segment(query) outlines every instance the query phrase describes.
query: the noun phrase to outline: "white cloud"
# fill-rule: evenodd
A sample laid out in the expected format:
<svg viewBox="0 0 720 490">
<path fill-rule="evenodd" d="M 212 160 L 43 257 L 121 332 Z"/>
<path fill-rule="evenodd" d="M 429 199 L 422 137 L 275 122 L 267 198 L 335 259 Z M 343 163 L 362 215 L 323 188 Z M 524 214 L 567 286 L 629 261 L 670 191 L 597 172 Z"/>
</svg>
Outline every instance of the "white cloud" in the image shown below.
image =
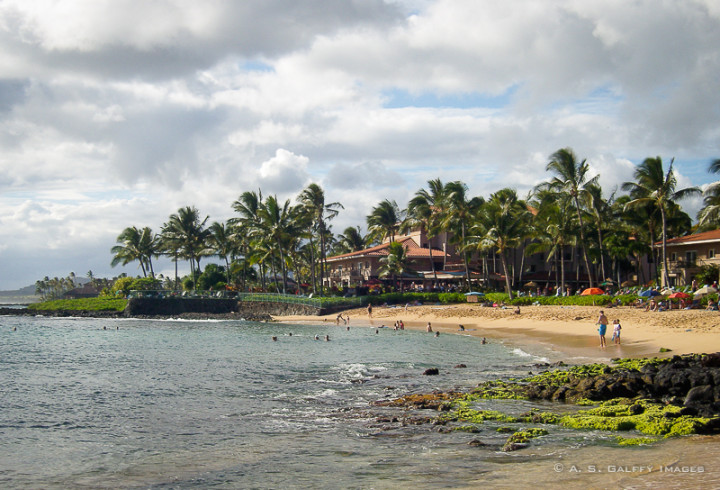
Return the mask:
<svg viewBox="0 0 720 490">
<path fill-rule="evenodd" d="M 606 193 L 632 177 L 633 165 L 650 156 L 674 157 L 683 185 L 706 183 L 716 178 L 705 173 L 706 161 L 720 156 L 720 6 L 711 0 L 655 1 L 521 0 L 503 3 L 490 0 L 374 0 L 346 2 L 261 0 L 243 2 L 168 0 L 163 2 L 74 0 L 65 2 L 5 0 L 0 8 L 0 288 L 24 286 L 52 271 L 121 273 L 108 268 L 113 240 L 126 225 L 158 228 L 179 207 L 193 204 L 216 221 L 232 216 L 231 203 L 242 191 L 258 189 L 290 200 L 311 181 L 322 183 L 328 200 L 342 202 L 346 209 L 332 222 L 335 232 L 363 223 L 371 208 L 386 197 L 402 205 L 430 179 L 464 180 L 473 194 L 487 195 L 502 187 L 515 187 L 522 194 L 547 177 L 545 167 L 549 154 L 568 145 L 598 173 Z M 698 200 L 682 204 L 689 210 L 699 207 Z M 34 264 L 25 271 L 15 264 Z"/>
<path fill-rule="evenodd" d="M 263 162 L 258 171 L 259 181 L 261 188 L 267 191 L 267 194 L 285 194 L 299 191 L 311 180 L 307 170 L 309 159 L 301 155 L 296 155 L 289 151 L 282 149 L 278 149 L 274 157 Z"/>
</svg>

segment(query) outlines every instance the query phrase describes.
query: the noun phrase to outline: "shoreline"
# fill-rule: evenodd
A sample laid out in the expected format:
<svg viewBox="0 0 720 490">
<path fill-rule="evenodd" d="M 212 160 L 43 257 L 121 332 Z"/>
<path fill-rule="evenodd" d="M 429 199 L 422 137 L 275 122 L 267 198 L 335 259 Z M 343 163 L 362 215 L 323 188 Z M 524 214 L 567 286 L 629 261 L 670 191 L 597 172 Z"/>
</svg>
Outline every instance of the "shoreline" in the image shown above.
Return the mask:
<svg viewBox="0 0 720 490">
<path fill-rule="evenodd" d="M 372 318 L 361 308 L 342 311 L 344 317 L 350 316 L 350 325 L 354 327 L 376 328 L 384 325 L 391 329 L 397 320 L 403 320 L 406 329 L 425 331 L 427 323 L 431 322 L 433 330 L 445 334 L 467 335 L 511 342 L 522 347 L 547 349 L 572 358 L 584 358 L 594 361 L 609 361 L 614 358 L 659 357 L 697 353 L 720 352 L 720 313 L 716 311 L 696 310 L 677 310 L 662 312 L 649 312 L 632 307 L 617 307 L 613 308 L 593 307 L 532 306 L 522 307 L 519 316 L 513 310 L 460 304 L 443 306 L 374 307 Z M 620 319 L 622 326 L 621 345 L 614 345 L 611 340 L 612 324 L 606 336 L 607 348 L 600 348 L 596 322 L 599 312 L 603 308 L 609 320 Z M 306 316 L 302 315 L 272 316 L 275 321 L 289 323 L 335 324 L 337 314 L 319 316 Z M 465 332 L 458 329 L 459 324 L 465 325 Z M 661 353 L 661 348 L 670 350 Z"/>
</svg>

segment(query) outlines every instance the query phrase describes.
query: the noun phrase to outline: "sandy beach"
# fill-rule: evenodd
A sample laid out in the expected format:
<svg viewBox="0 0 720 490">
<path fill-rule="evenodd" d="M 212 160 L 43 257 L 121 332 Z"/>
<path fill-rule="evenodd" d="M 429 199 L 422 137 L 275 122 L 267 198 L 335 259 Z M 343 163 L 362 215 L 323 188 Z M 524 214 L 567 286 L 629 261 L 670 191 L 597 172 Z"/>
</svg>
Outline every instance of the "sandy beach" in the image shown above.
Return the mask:
<svg viewBox="0 0 720 490">
<path fill-rule="evenodd" d="M 475 304 L 398 307 L 374 307 L 371 319 L 365 308 L 348 310 L 342 314 L 350 317 L 350 325 L 354 327 L 392 327 L 397 320 L 403 320 L 406 329 L 424 330 L 430 321 L 434 330 L 443 334 L 460 334 L 507 340 L 520 345 L 547 347 L 571 357 L 584 357 L 607 360 L 618 357 L 662 357 L 678 354 L 720 352 L 720 313 L 716 311 L 696 310 L 676 310 L 661 312 L 650 312 L 632 307 L 619 307 L 613 308 L 591 307 L 532 306 L 522 307 L 519 315 L 511 308 L 506 309 L 485 307 Z M 612 325 L 608 325 L 607 348 L 600 348 L 596 322 L 601 308 L 611 322 L 618 318 L 621 322 L 622 328 L 621 345 L 611 343 Z M 335 322 L 337 314 L 323 316 L 275 316 L 276 321 L 299 323 Z M 661 354 L 661 348 L 671 350 Z M 458 330 L 461 323 L 466 331 Z"/>
</svg>

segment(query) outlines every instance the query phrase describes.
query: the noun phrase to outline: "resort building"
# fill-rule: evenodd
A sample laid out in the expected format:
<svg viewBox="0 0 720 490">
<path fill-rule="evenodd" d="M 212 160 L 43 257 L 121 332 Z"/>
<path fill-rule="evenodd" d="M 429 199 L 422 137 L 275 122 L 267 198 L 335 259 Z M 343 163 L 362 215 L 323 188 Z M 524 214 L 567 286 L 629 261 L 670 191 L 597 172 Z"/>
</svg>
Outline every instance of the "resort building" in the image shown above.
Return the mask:
<svg viewBox="0 0 720 490">
<path fill-rule="evenodd" d="M 405 247 L 412 271 L 396 279 L 403 283 L 403 288 L 430 290 L 436 288 L 448 289 L 465 281 L 465 270 L 463 259 L 452 242 L 450 233 L 442 233 L 429 239 L 424 231 L 419 229 L 394 239 Z M 391 281 L 389 277 L 379 278 L 381 259 L 389 254 L 390 240 L 386 239 L 383 243 L 363 250 L 326 258 L 329 270 L 325 285 L 332 287 L 358 287 L 376 283 L 380 279 Z M 559 283 L 559 260 L 546 261 L 543 252 L 526 256 L 522 247 L 508 252 L 509 267 L 511 271 L 513 289 L 532 288 L 533 292 Z M 500 257 L 491 251 L 483 256 L 475 254 L 469 262 L 471 281 L 481 286 L 503 288 L 505 279 Z M 587 274 L 581 272 L 581 257 L 577 249 L 568 248 L 562 259 L 565 263 L 565 284 L 575 289 L 588 282 Z M 430 263 L 431 247 L 434 270 Z"/>
<path fill-rule="evenodd" d="M 720 266 L 720 230 L 713 230 L 667 240 L 668 276 L 670 282 L 669 286 L 683 286 L 691 284 L 693 278 L 702 266 L 711 265 Z M 655 247 L 661 249 L 663 242 L 656 242 Z"/>
<path fill-rule="evenodd" d="M 455 262 L 462 259 L 455 254 L 455 248 L 448 243 L 447 233 L 443 233 L 429 240 L 424 232 L 417 230 L 403 236 L 396 236 L 395 240 L 404 246 L 409 262 L 409 266 L 412 272 L 397 278 L 408 286 L 414 283 L 414 286 L 430 287 L 426 280 L 427 275 L 431 277 L 428 281 L 434 280 L 433 267 L 438 275 L 438 280 L 448 275 L 443 273 L 448 265 L 456 266 Z M 362 286 L 373 280 L 377 280 L 382 263 L 380 259 L 389 255 L 390 241 L 386 239 L 383 243 L 363 250 L 330 257 L 326 259 L 330 271 L 325 279 L 330 287 L 357 287 Z M 430 261 L 432 255 L 432 265 Z"/>
</svg>

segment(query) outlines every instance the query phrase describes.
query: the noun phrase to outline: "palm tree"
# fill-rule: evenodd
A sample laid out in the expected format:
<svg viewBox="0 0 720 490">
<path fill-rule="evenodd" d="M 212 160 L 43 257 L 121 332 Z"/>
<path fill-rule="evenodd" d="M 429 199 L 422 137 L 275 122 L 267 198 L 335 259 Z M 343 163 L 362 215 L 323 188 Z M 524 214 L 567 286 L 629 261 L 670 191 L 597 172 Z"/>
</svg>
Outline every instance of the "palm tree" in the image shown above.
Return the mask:
<svg viewBox="0 0 720 490">
<path fill-rule="evenodd" d="M 318 235 L 320 240 L 320 284 L 324 286 L 324 280 L 326 264 L 326 245 L 325 238 L 327 229 L 326 220 L 330 220 L 337 216 L 340 209 L 344 209 L 342 205 L 338 202 L 326 203 L 323 189 L 318 184 L 312 183 L 301 192 L 298 198 L 303 210 L 309 217 L 315 231 Z M 311 266 L 313 278 L 315 278 L 315 266 L 313 257 Z M 312 240 L 312 231 L 310 236 Z"/>
<path fill-rule="evenodd" d="M 720 217 L 720 181 L 717 181 L 707 187 L 703 193 L 704 199 L 704 205 L 698 214 L 699 226 L 702 228 L 716 229 L 714 222 L 717 222 Z M 710 162 L 708 170 L 712 173 L 720 173 L 720 159 L 716 159 Z"/>
<path fill-rule="evenodd" d="M 526 253 L 531 254 L 539 252 L 547 252 L 546 262 L 552 259 L 559 263 L 560 276 L 559 281 L 560 292 L 565 293 L 565 261 L 564 257 L 566 247 L 576 244 L 577 227 L 573 217 L 574 205 L 569 195 L 556 193 L 545 190 L 539 190 L 535 195 L 536 201 L 531 204 L 539 211 L 533 223 L 535 231 L 534 236 L 536 240 L 526 248 Z M 558 283 L 556 273 L 556 286 Z"/>
<path fill-rule="evenodd" d="M 366 218 L 370 240 L 377 240 L 381 241 L 389 237 L 390 241 L 395 241 L 395 236 L 399 229 L 400 224 L 403 220 L 403 214 L 395 201 L 391 201 L 386 199 L 378 204 Z"/>
<path fill-rule="evenodd" d="M 359 225 L 355 227 L 347 227 L 338 237 L 335 248 L 335 253 L 340 254 L 348 253 L 363 250 L 366 245 L 366 240 L 361 233 Z"/>
<path fill-rule="evenodd" d="M 278 253 L 283 282 L 283 295 L 287 290 L 287 272 L 286 249 L 289 249 L 289 242 L 293 240 L 299 231 L 296 218 L 298 210 L 292 207 L 288 199 L 281 205 L 278 201 L 276 196 L 270 196 L 263 202 L 259 212 L 260 222 L 260 229 L 269 239 L 275 247 L 272 251 Z"/>
<path fill-rule="evenodd" d="M 190 261 L 192 278 L 196 281 L 196 276 L 200 271 L 200 261 L 202 257 L 210 254 L 210 248 L 207 243 L 211 232 L 204 226 L 210 217 L 207 216 L 201 220 L 198 208 L 187 206 L 178 210 L 178 212 L 170 216 L 168 222 L 164 224 L 162 233 L 167 244 L 172 244 L 180 253 L 184 258 Z"/>
<path fill-rule="evenodd" d="M 392 276 L 394 285 L 397 281 L 397 276 L 410 271 L 409 262 L 406 249 L 400 242 L 391 242 L 388 249 L 388 255 L 385 256 L 379 259 L 381 265 L 378 270 L 378 275 L 381 277 Z M 401 280 L 401 292 L 403 289 L 403 284 Z"/>
<path fill-rule="evenodd" d="M 232 218 L 228 221 L 237 229 L 240 236 L 240 240 L 244 245 L 244 255 L 249 265 L 258 265 L 260 269 L 261 288 L 265 289 L 265 265 L 264 258 L 267 256 L 260 250 L 266 248 L 267 237 L 257 232 L 260 230 L 260 218 L 259 213 L 262 206 L 262 193 L 259 189 L 258 192 L 251 191 L 247 191 L 241 194 L 237 200 L 233 202 L 232 207 L 240 216 L 239 218 Z"/>
<path fill-rule="evenodd" d="M 118 236 L 116 240 L 118 244 L 112 247 L 111 251 L 114 255 L 110 265 L 114 267 L 120 264 L 124 266 L 131 262 L 138 261 L 143 273 L 143 277 L 147 277 L 146 262 L 146 248 L 143 242 L 143 232 L 150 229 L 148 228 L 142 231 L 134 226 L 124 229 Z"/>
<path fill-rule="evenodd" d="M 209 228 L 210 233 L 209 240 L 215 253 L 225 261 L 226 283 L 230 285 L 230 257 L 234 254 L 236 246 L 232 232 L 232 227 L 223 223 L 217 222 L 213 222 Z"/>
<path fill-rule="evenodd" d="M 437 274 L 432 253 L 432 247 L 430 240 L 439 232 L 441 218 L 447 205 L 445 201 L 447 194 L 445 187 L 439 178 L 428 181 L 429 190 L 424 189 L 420 189 L 410 201 L 408 204 L 407 215 L 402 224 L 401 229 L 406 230 L 420 226 L 421 228 L 425 230 L 428 241 L 429 260 L 435 281 L 437 281 Z"/>
<path fill-rule="evenodd" d="M 585 194 L 587 185 L 597 185 L 598 176 L 588 180 L 587 175 L 589 168 L 586 160 L 578 161 L 572 149 L 564 148 L 557 151 L 550 156 L 550 160 L 545 169 L 556 174 L 547 185 L 552 189 L 569 194 L 574 202 L 579 224 L 579 231 L 582 253 L 589 280 L 589 286 L 593 288 L 593 277 L 588 258 L 584 229 L 584 224 L 580 204 L 581 196 Z"/>
<path fill-rule="evenodd" d="M 605 222 L 609 217 L 611 207 L 611 203 L 614 197 L 614 192 L 607 201 L 602 198 L 602 188 L 597 184 L 592 184 L 587 186 L 587 191 L 586 195 L 587 203 L 587 207 L 594 221 L 595 228 L 598 235 L 598 247 L 600 259 L 601 278 L 606 278 L 605 257 L 603 242 L 603 230 L 606 224 Z"/>
<path fill-rule="evenodd" d="M 667 255 L 667 217 L 669 209 L 676 201 L 701 193 L 697 187 L 693 187 L 676 190 L 677 182 L 672 166 L 675 159 L 671 160 L 667 173 L 664 172 L 662 160 L 659 156 L 655 158 L 646 158 L 636 169 L 634 173 L 635 182 L 626 182 L 622 185 L 622 189 L 630 192 L 632 200 L 625 205 L 628 210 L 638 206 L 651 205 L 660 212 L 662 228 L 662 249 L 663 271 L 662 286 L 669 286 Z"/>
<path fill-rule="evenodd" d="M 480 197 L 467 198 L 468 186 L 460 181 L 446 183 L 445 189 L 447 205 L 444 216 L 442 216 L 440 225 L 442 229 L 454 231 L 454 242 L 458 243 L 462 254 L 468 290 L 470 289 L 470 276 L 468 255 L 465 251 L 467 243 L 467 224 L 470 220 L 472 215 L 484 204 L 484 200 Z"/>
<path fill-rule="evenodd" d="M 515 190 L 507 188 L 496 192 L 490 198 L 480 209 L 470 230 L 471 234 L 470 241 L 479 250 L 495 248 L 500 256 L 505 277 L 506 289 L 511 300 L 513 299 L 507 255 L 508 250 L 519 246 L 526 232 L 525 225 L 527 220 L 525 216 L 528 212 L 526 204 L 518 198 Z"/>
</svg>

